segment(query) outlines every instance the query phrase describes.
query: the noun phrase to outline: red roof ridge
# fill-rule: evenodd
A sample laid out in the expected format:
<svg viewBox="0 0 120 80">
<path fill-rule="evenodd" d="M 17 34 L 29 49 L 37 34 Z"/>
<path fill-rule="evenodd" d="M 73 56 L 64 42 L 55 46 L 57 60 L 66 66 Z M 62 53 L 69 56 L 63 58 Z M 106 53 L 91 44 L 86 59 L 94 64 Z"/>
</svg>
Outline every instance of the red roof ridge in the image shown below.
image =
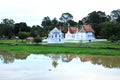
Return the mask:
<svg viewBox="0 0 120 80">
<path fill-rule="evenodd" d="M 83 25 L 82 28 L 87 32 L 94 32 L 94 31 L 91 25 Z"/>
</svg>

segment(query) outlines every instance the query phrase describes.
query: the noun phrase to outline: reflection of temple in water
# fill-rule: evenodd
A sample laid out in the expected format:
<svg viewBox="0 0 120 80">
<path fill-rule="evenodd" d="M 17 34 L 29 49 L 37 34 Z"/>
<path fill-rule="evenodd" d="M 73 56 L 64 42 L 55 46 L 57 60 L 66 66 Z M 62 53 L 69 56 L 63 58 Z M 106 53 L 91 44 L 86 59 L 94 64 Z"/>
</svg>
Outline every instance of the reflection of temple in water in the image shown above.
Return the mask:
<svg viewBox="0 0 120 80">
<path fill-rule="evenodd" d="M 58 66 L 58 60 L 62 60 L 62 62 L 70 62 L 71 61 L 75 58 L 80 58 L 80 61 L 83 62 L 88 62 L 88 61 L 92 63 L 92 64 L 96 64 L 101 65 L 108 68 L 120 68 L 120 61 L 119 63 L 120 57 L 110 56 L 112 57 L 108 56 L 95 56 L 81 55 L 70 54 L 66 54 L 58 55 L 52 54 L 48 56 L 48 57 L 52 58 L 53 62 L 52 63 L 53 66 L 53 63 L 55 68 L 57 64 Z"/>
<path fill-rule="evenodd" d="M 89 62 L 95 65 L 95 64 L 105 66 L 103 67 L 112 68 L 120 68 L 120 63 L 119 59 L 120 61 L 120 56 L 94 56 L 82 55 L 68 54 L 63 54 L 59 55 L 53 54 L 46 54 L 48 55 L 44 55 L 52 59 L 52 62 L 51 63 L 54 68 L 55 68 L 59 65 L 60 65 L 59 61 L 65 62 L 69 63 L 70 62 L 74 59 L 75 59 L 79 58 L 80 60 L 78 61 L 83 62 Z M 4 63 L 12 63 L 17 59 L 25 60 L 30 54 L 15 54 L 4 52 L 0 52 L 0 60 Z M 42 55 L 37 55 L 40 56 Z"/>
<path fill-rule="evenodd" d="M 69 55 L 62 55 L 62 61 L 65 62 L 69 62 L 74 58 L 76 58 L 76 55 L 72 54 L 67 54 Z"/>
<path fill-rule="evenodd" d="M 91 60 L 91 57 L 89 56 L 81 56 L 79 57 L 81 61 L 82 62 L 86 62 Z"/>
</svg>

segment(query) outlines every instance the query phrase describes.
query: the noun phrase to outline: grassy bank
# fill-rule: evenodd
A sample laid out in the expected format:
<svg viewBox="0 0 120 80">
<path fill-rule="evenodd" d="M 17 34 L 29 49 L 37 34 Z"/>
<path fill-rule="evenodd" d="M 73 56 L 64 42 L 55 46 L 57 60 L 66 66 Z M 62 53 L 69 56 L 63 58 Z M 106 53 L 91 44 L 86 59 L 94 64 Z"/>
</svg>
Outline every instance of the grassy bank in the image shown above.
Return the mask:
<svg viewBox="0 0 120 80">
<path fill-rule="evenodd" d="M 93 46 L 91 47 L 107 47 L 116 48 L 120 48 L 120 45 L 118 45 L 106 42 L 101 42 L 97 43 L 85 43 L 79 44 L 81 43 L 77 44 L 79 43 L 73 43 L 57 44 L 52 44 L 38 45 L 40 46 L 36 45 L 38 46 L 32 45 L 16 45 L 4 44 L 0 44 L 0 51 L 6 51 L 12 53 L 29 53 L 27 54 L 34 53 L 38 53 L 36 54 L 45 53 L 54 53 L 58 54 L 65 53 L 76 54 L 80 54 L 95 55 L 107 55 L 120 56 L 120 50 L 113 49 L 109 49 L 105 48 L 107 49 L 101 48 L 89 48 L 89 47 Z M 84 48 L 87 47 L 88 47 L 88 48 Z"/>
</svg>

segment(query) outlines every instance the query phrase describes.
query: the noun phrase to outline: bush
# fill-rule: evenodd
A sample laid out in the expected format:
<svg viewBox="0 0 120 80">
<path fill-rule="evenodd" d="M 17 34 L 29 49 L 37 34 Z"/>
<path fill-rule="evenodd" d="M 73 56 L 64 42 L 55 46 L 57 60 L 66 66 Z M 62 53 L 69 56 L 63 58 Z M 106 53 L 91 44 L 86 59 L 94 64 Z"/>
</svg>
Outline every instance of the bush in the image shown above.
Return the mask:
<svg viewBox="0 0 120 80">
<path fill-rule="evenodd" d="M 35 43 L 43 42 L 41 41 L 43 40 L 39 37 L 35 37 L 34 40 Z"/>
<path fill-rule="evenodd" d="M 22 39 L 22 43 L 23 41 L 23 40 L 27 38 L 29 36 L 29 32 L 19 32 L 18 35 L 19 39 Z"/>
<path fill-rule="evenodd" d="M 113 36 L 109 37 L 109 41 L 114 42 L 118 41 L 118 36 L 112 35 Z"/>
</svg>

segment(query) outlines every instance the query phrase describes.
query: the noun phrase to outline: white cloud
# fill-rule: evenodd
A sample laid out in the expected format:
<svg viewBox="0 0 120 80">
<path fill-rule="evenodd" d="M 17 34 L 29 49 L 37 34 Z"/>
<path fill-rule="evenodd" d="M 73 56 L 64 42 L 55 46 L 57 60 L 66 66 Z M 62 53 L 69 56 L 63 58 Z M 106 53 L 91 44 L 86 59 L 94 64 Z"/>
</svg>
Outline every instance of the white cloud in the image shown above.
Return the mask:
<svg viewBox="0 0 120 80">
<path fill-rule="evenodd" d="M 78 21 L 79 20 L 86 16 L 87 16 L 87 14 L 91 12 L 96 10 L 97 11 L 101 10 L 102 11 L 107 12 L 105 13 L 110 14 L 111 11 L 119 8 L 119 3 L 120 1 L 118 0 L 0 0 L 0 19 L 7 18 L 11 18 L 15 20 L 15 22 L 19 22 L 24 21 L 29 25 L 38 24 L 40 25 L 41 21 L 42 21 L 43 17 L 49 16 L 51 18 L 57 17 L 59 20 L 59 16 L 60 17 L 62 13 L 67 12 L 71 13 L 74 17 L 74 20 Z"/>
</svg>

